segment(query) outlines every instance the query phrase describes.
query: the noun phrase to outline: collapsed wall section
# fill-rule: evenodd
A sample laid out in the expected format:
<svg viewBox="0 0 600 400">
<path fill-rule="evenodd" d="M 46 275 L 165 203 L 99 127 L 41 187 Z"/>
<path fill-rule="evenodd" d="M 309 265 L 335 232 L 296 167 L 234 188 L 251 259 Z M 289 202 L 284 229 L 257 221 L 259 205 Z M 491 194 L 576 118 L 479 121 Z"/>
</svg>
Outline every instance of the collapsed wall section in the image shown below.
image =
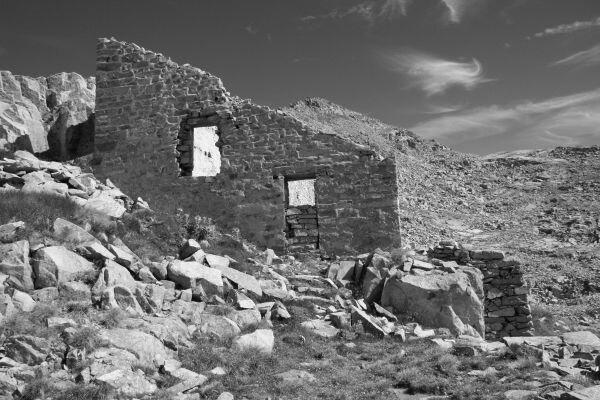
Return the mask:
<svg viewBox="0 0 600 400">
<path fill-rule="evenodd" d="M 389 247 L 399 244 L 397 190 L 394 160 L 380 158 L 372 151 L 336 136 L 311 130 L 294 118 L 280 111 L 232 98 L 217 77 L 188 65 L 181 66 L 161 55 L 132 44 L 109 39 L 100 39 L 97 50 L 96 157 L 95 174 L 108 176 L 130 192 L 142 195 L 163 210 L 181 208 L 190 213 L 209 216 L 224 227 L 238 228 L 246 238 L 261 245 L 283 250 L 287 248 L 285 211 L 286 207 L 285 182 L 290 179 L 307 178 L 314 179 L 316 207 L 319 220 L 319 247 L 326 251 L 336 253 L 354 252 L 375 247 Z M 220 171 L 214 176 L 194 176 L 194 130 L 198 127 L 213 127 L 218 139 L 215 145 L 220 151 Z"/>
<path fill-rule="evenodd" d="M 428 253 L 430 257 L 445 261 L 453 261 L 475 267 L 482 271 L 484 288 L 484 307 L 485 311 L 484 318 L 487 338 L 494 338 L 512 336 L 531 336 L 533 331 L 533 325 L 529 300 L 529 289 L 526 285 L 521 268 L 521 264 L 517 259 L 505 258 L 504 253 L 495 250 L 479 249 L 472 249 L 467 246 L 461 246 L 451 241 L 442 242 Z"/>
</svg>

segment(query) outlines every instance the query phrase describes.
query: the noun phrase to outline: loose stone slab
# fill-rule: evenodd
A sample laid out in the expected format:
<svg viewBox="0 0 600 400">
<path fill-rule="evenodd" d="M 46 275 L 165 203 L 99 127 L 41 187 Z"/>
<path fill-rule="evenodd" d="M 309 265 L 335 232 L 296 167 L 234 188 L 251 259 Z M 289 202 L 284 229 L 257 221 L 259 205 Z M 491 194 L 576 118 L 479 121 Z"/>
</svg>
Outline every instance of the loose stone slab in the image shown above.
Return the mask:
<svg viewBox="0 0 600 400">
<path fill-rule="evenodd" d="M 241 289 L 245 289 L 255 294 L 260 297 L 263 293 L 260 285 L 257 279 L 250 275 L 229 267 L 222 262 L 209 262 L 209 265 L 213 268 L 221 272 L 222 275 L 233 282 Z M 210 254 L 206 254 L 207 262 L 209 259 Z M 229 262 L 227 260 L 227 265 Z"/>
<path fill-rule="evenodd" d="M 573 345 L 577 346 L 582 345 L 588 346 L 600 349 L 600 338 L 591 332 L 587 331 L 578 331 L 576 332 L 567 332 L 562 335 L 564 342 L 569 345 Z"/>
<path fill-rule="evenodd" d="M 332 338 L 338 335 L 339 329 L 332 326 L 329 322 L 323 320 L 315 319 L 307 321 L 301 323 L 301 326 L 309 330 L 315 334 L 322 337 L 327 338 Z"/>
</svg>

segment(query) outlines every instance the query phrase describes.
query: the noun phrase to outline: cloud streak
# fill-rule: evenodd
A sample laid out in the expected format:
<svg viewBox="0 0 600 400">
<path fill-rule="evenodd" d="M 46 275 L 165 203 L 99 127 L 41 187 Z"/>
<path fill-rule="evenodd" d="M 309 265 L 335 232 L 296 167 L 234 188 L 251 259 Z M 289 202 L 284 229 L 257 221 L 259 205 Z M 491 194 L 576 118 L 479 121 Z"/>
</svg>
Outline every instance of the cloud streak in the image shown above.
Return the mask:
<svg viewBox="0 0 600 400">
<path fill-rule="evenodd" d="M 600 27 L 600 17 L 585 21 L 576 21 L 572 23 L 559 25 L 554 27 L 548 28 L 543 31 L 534 34 L 534 37 L 539 38 L 549 36 L 567 34 L 573 33 L 579 31 L 591 29 L 598 27 Z"/>
<path fill-rule="evenodd" d="M 596 65 L 600 65 L 600 44 L 599 44 L 586 50 L 578 52 L 567 57 L 557 61 L 551 64 L 553 66 L 568 66 L 578 68 L 582 68 L 591 67 Z"/>
<path fill-rule="evenodd" d="M 337 8 L 328 13 L 320 15 L 311 15 L 300 18 L 304 22 L 311 22 L 319 20 L 339 20 L 351 17 L 358 18 L 368 22 L 371 25 L 381 21 L 390 20 L 400 16 L 406 16 L 410 5 L 415 1 L 413 0 L 366 0 L 347 8 Z M 488 0 L 438 0 L 438 4 L 442 4 L 445 8 L 447 20 L 452 23 L 460 23 L 466 15 L 474 13 L 487 3 Z"/>
<path fill-rule="evenodd" d="M 340 20 L 350 17 L 358 18 L 366 21 L 371 24 L 381 20 L 388 20 L 400 16 L 406 16 L 408 7 L 412 2 L 412 0 L 371 0 L 362 2 L 349 8 L 341 9 L 337 8 L 326 14 L 315 16 L 312 15 L 301 18 L 302 22 L 307 22 L 324 19 Z"/>
<path fill-rule="evenodd" d="M 561 145 L 596 144 L 600 139 L 600 88 L 591 91 L 578 93 L 572 95 L 552 98 L 536 102 L 524 102 L 510 106 L 495 105 L 475 108 L 436 118 L 415 125 L 410 130 L 426 138 L 436 138 L 443 142 L 463 149 L 472 150 L 478 146 L 494 151 L 543 146 L 548 147 Z"/>
<path fill-rule="evenodd" d="M 460 23 L 463 18 L 469 9 L 473 2 L 469 0 L 441 0 L 446 7 L 449 13 L 448 18 L 450 22 L 455 23 Z"/>
<path fill-rule="evenodd" d="M 467 90 L 475 88 L 476 86 L 489 80 L 483 77 L 483 69 L 481 64 L 478 60 L 473 59 L 469 62 L 457 62 L 440 58 L 424 53 L 408 49 L 391 54 L 382 55 L 386 65 L 390 69 L 408 77 L 414 82 L 410 86 L 417 86 L 421 89 L 429 96 L 440 94 L 452 87 L 461 87 Z"/>
</svg>

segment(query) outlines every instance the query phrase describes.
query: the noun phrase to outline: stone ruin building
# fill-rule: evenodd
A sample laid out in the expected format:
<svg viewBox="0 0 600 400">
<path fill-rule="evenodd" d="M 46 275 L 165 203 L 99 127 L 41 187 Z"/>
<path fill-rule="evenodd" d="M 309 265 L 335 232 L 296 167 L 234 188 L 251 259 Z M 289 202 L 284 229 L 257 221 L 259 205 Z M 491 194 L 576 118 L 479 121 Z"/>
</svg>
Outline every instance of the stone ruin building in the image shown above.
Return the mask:
<svg viewBox="0 0 600 400">
<path fill-rule="evenodd" d="M 129 193 L 144 192 L 151 203 L 211 217 L 222 226 L 239 228 L 242 235 L 255 243 L 281 251 L 319 250 L 332 254 L 343 254 L 399 245 L 399 217 L 395 160 L 381 157 L 372 150 L 339 136 L 312 130 L 298 120 L 282 112 L 229 95 L 219 78 L 189 65 L 179 65 L 164 56 L 133 44 L 110 39 L 100 39 L 97 45 L 95 153 L 94 170 L 97 175 L 109 177 Z"/>
</svg>

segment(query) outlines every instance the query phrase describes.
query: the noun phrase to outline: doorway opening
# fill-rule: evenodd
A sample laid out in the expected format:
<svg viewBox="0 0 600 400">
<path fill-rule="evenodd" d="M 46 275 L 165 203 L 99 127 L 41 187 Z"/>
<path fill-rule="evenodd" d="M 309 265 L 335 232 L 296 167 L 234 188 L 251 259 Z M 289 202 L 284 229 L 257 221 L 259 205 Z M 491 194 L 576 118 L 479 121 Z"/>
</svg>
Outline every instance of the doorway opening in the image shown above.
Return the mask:
<svg viewBox="0 0 600 400">
<path fill-rule="evenodd" d="M 285 191 L 286 205 L 285 209 L 286 225 L 286 235 L 289 249 L 302 250 L 315 250 L 319 248 L 319 239 L 317 207 L 315 188 L 315 177 L 309 177 L 295 178 L 285 177 Z"/>
</svg>

